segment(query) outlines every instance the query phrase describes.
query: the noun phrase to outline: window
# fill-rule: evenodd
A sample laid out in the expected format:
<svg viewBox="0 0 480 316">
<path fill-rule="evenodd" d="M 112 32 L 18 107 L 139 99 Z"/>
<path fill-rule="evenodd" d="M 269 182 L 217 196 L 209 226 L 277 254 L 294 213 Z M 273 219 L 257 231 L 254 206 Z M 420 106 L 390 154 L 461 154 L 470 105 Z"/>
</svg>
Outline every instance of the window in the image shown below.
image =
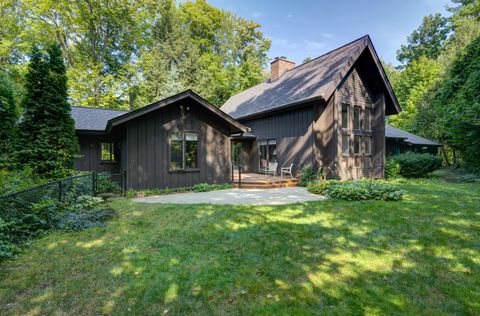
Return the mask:
<svg viewBox="0 0 480 316">
<path fill-rule="evenodd" d="M 366 154 L 370 155 L 372 151 L 371 150 L 372 141 L 372 137 L 366 137 L 364 138 L 365 154 Z"/>
<path fill-rule="evenodd" d="M 115 160 L 115 148 L 114 143 L 101 143 L 101 161 L 110 162 L 114 162 Z"/>
<path fill-rule="evenodd" d="M 348 104 L 342 104 L 342 113 L 341 120 L 342 118 L 341 125 L 342 123 L 342 128 L 347 129 L 348 127 L 348 108 L 349 108 Z"/>
<path fill-rule="evenodd" d="M 172 132 L 169 139 L 170 147 L 170 170 L 187 170 L 198 169 L 198 133 L 192 132 Z"/>
<path fill-rule="evenodd" d="M 361 136 L 359 135 L 355 135 L 354 138 L 354 154 L 360 154 L 361 140 Z"/>
<path fill-rule="evenodd" d="M 259 142 L 259 162 L 260 168 L 265 168 L 268 166 L 268 162 L 276 162 L 276 140 L 274 139 L 270 139 L 268 140 L 263 140 Z"/>
<path fill-rule="evenodd" d="M 354 118 L 353 129 L 358 130 L 360 130 L 360 114 L 361 108 L 359 106 L 355 106 L 354 109 Z"/>
<path fill-rule="evenodd" d="M 344 155 L 348 155 L 349 153 L 349 135 L 347 134 L 342 134 L 342 154 Z"/>
<path fill-rule="evenodd" d="M 366 108 L 364 114 L 365 112 L 364 121 L 365 121 L 364 126 L 366 131 L 370 131 L 371 129 L 371 110 L 370 108 Z"/>
</svg>

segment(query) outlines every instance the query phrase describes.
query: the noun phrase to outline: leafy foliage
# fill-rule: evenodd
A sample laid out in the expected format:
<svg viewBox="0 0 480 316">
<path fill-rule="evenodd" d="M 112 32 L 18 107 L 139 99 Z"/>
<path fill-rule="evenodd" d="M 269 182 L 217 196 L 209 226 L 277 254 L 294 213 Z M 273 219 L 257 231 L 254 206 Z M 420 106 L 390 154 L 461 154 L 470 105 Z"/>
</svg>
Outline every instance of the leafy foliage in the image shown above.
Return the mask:
<svg viewBox="0 0 480 316">
<path fill-rule="evenodd" d="M 15 160 L 22 167 L 31 167 L 35 173 L 53 178 L 65 176 L 73 166 L 74 156 L 79 150 L 74 128 L 74 123 L 70 113 L 70 107 L 67 101 L 67 82 L 66 71 L 59 46 L 55 44 L 49 47 L 47 56 L 36 48 L 32 51 L 32 55 L 27 76 L 26 94 L 24 102 L 24 111 L 22 119 L 19 125 L 19 132 Z"/>
<path fill-rule="evenodd" d="M 4 167 L 8 167 L 11 162 L 12 148 L 15 140 L 16 130 L 15 125 L 17 118 L 17 114 L 11 81 L 7 73 L 3 71 L 0 71 L 0 154 L 0 168 Z"/>
<path fill-rule="evenodd" d="M 200 183 L 198 184 L 197 184 L 192 187 L 192 191 L 197 192 L 205 192 L 219 190 L 229 189 L 233 188 L 233 185 L 228 183 L 224 184 L 214 184 Z"/>
<path fill-rule="evenodd" d="M 96 186 L 97 193 L 121 193 L 122 189 L 118 183 L 112 180 L 108 174 L 97 174 L 97 183 L 96 181 L 97 188 Z"/>
<path fill-rule="evenodd" d="M 43 178 L 33 173 L 31 168 L 27 167 L 21 170 L 14 170 L 10 171 L 6 169 L 0 169 L 0 195 L 8 194 L 47 182 L 48 182 L 48 179 Z"/>
<path fill-rule="evenodd" d="M 103 200 L 97 197 L 83 195 L 77 198 L 61 201 L 45 198 L 36 203 L 30 204 L 26 201 L 19 201 L 15 203 L 0 200 L 0 243 L 0 259 L 14 256 L 20 251 L 20 247 L 31 240 L 55 230 L 78 230 L 95 226 L 103 226 L 105 221 L 111 219 L 115 213 L 111 210 L 105 209 L 101 207 Z M 22 199 L 21 195 L 17 199 Z M 4 210 L 8 207 L 8 212 Z"/>
<path fill-rule="evenodd" d="M 400 165 L 400 175 L 407 178 L 419 178 L 426 177 L 430 173 L 440 168 L 442 164 L 442 159 L 440 156 L 424 153 L 419 153 L 407 152 L 390 158 L 388 159 L 395 162 Z"/>
<path fill-rule="evenodd" d="M 2 27 L 0 31 L 0 66 L 6 65 L 22 70 L 28 52 L 34 45 L 47 46 L 53 41 L 58 42 L 66 59 L 68 75 L 70 79 L 69 94 L 74 105 L 115 108 L 140 107 L 149 102 L 189 88 L 194 90 L 215 104 L 220 105 L 232 94 L 263 80 L 263 68 L 267 61 L 266 53 L 270 46 L 270 41 L 264 38 L 258 23 L 243 19 L 230 12 L 218 9 L 203 0 L 179 2 L 172 0 L 151 1 L 147 0 L 130 1 L 126 0 L 113 1 L 103 0 L 79 1 L 59 0 L 55 1 L 7 0 L 0 4 L 0 20 Z"/>
<path fill-rule="evenodd" d="M 229 12 L 218 9 L 203 0 L 193 2 L 188 1 L 177 6 L 173 0 L 162 1 L 159 10 L 159 16 L 153 28 L 152 43 L 143 49 L 140 60 L 144 81 L 140 83 L 140 100 L 147 103 L 173 94 L 189 88 L 194 90 L 214 104 L 219 106 L 223 104 L 229 96 L 258 83 L 263 80 L 263 69 L 267 60 L 266 53 L 270 46 L 270 41 L 263 38 L 263 34 L 259 30 L 260 24 L 243 19 Z"/>
<path fill-rule="evenodd" d="M 434 15 L 429 15 L 424 17 L 422 23 L 412 34 L 408 36 L 407 45 L 402 45 L 400 49 L 397 52 L 397 59 L 403 63 L 409 64 L 423 56 L 428 58 L 435 59 L 440 55 L 445 45 L 450 29 L 450 24 L 448 23 L 448 19 L 438 13 Z"/>
<path fill-rule="evenodd" d="M 401 172 L 401 167 L 399 163 L 393 158 L 391 157 L 386 160 L 385 169 L 385 178 L 388 179 L 394 179 L 399 177 Z"/>
<path fill-rule="evenodd" d="M 403 197 L 403 191 L 390 184 L 385 183 L 380 181 L 370 180 L 340 181 L 341 180 L 326 180 L 328 181 L 312 182 L 307 186 L 308 191 L 312 193 L 325 195 L 334 199 L 337 199 L 349 201 L 372 200 L 397 201 L 401 200 Z"/>
<path fill-rule="evenodd" d="M 434 60 L 422 56 L 411 62 L 407 67 L 392 80 L 396 95 L 402 108 L 402 112 L 398 115 L 392 116 L 388 118 L 388 122 L 393 126 L 416 133 L 422 132 L 423 126 L 417 126 L 417 114 L 425 106 L 424 101 L 431 88 L 435 85 L 441 72 L 441 66 Z"/>
<path fill-rule="evenodd" d="M 306 165 L 301 169 L 299 183 L 298 185 L 304 187 L 305 187 L 312 181 L 316 178 L 316 174 L 312 166 L 308 165 Z"/>
<path fill-rule="evenodd" d="M 452 64 L 448 72 L 448 78 L 443 85 L 436 93 L 432 101 L 432 109 L 435 114 L 433 123 L 437 126 L 442 126 L 442 129 L 436 129 L 436 136 L 447 143 L 453 148 L 461 152 L 464 161 L 474 169 L 480 170 L 480 162 L 478 158 L 480 153 L 480 83 L 480 36 L 478 36 Z"/>
</svg>

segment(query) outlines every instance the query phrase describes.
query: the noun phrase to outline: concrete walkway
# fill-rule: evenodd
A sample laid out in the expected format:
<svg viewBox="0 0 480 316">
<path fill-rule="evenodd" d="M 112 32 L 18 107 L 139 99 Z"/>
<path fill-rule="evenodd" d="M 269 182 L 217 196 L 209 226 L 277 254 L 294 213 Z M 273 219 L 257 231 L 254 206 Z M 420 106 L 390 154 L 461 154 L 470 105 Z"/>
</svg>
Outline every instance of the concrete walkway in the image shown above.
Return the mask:
<svg viewBox="0 0 480 316">
<path fill-rule="evenodd" d="M 231 189 L 198 193 L 194 192 L 182 193 L 134 198 L 133 200 L 137 202 L 148 203 L 163 203 L 186 204 L 199 204 L 203 203 L 220 204 L 236 204 L 259 205 L 277 205 L 301 202 L 325 200 L 325 196 L 316 195 L 309 193 L 304 187 L 289 187 L 291 188 L 268 189 Z"/>
</svg>

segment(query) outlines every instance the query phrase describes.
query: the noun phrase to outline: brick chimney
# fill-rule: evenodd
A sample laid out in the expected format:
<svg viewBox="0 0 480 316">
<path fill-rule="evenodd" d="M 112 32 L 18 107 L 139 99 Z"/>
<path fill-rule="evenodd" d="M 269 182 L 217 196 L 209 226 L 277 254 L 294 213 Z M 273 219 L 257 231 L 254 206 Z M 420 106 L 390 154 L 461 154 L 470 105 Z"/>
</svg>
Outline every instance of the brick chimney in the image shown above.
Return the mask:
<svg viewBox="0 0 480 316">
<path fill-rule="evenodd" d="M 294 68 L 295 67 L 295 63 L 291 61 L 287 60 L 285 56 L 280 56 L 282 57 L 275 57 L 273 61 L 271 63 L 271 75 L 270 79 L 271 81 L 275 81 L 281 77 L 283 73 Z"/>
</svg>

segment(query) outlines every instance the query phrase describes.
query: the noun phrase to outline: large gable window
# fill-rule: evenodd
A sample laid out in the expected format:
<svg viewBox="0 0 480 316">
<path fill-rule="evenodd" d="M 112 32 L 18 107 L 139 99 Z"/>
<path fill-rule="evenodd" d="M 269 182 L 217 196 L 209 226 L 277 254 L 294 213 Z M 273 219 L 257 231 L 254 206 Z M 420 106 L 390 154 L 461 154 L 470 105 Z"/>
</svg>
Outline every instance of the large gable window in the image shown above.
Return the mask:
<svg viewBox="0 0 480 316">
<path fill-rule="evenodd" d="M 354 107 L 353 125 L 353 129 L 356 130 L 360 130 L 360 119 L 361 107 L 357 106 Z"/>
<path fill-rule="evenodd" d="M 347 129 L 348 127 L 348 110 L 349 108 L 348 104 L 342 104 L 341 122 L 342 128 Z"/>
<path fill-rule="evenodd" d="M 172 132 L 169 137 L 170 151 L 170 155 L 169 168 L 174 171 L 179 170 L 194 170 L 198 169 L 198 133 L 192 132 Z"/>
<path fill-rule="evenodd" d="M 370 108 L 366 108 L 364 112 L 364 122 L 365 120 L 364 127 L 365 131 L 371 131 L 371 110 Z"/>
</svg>

